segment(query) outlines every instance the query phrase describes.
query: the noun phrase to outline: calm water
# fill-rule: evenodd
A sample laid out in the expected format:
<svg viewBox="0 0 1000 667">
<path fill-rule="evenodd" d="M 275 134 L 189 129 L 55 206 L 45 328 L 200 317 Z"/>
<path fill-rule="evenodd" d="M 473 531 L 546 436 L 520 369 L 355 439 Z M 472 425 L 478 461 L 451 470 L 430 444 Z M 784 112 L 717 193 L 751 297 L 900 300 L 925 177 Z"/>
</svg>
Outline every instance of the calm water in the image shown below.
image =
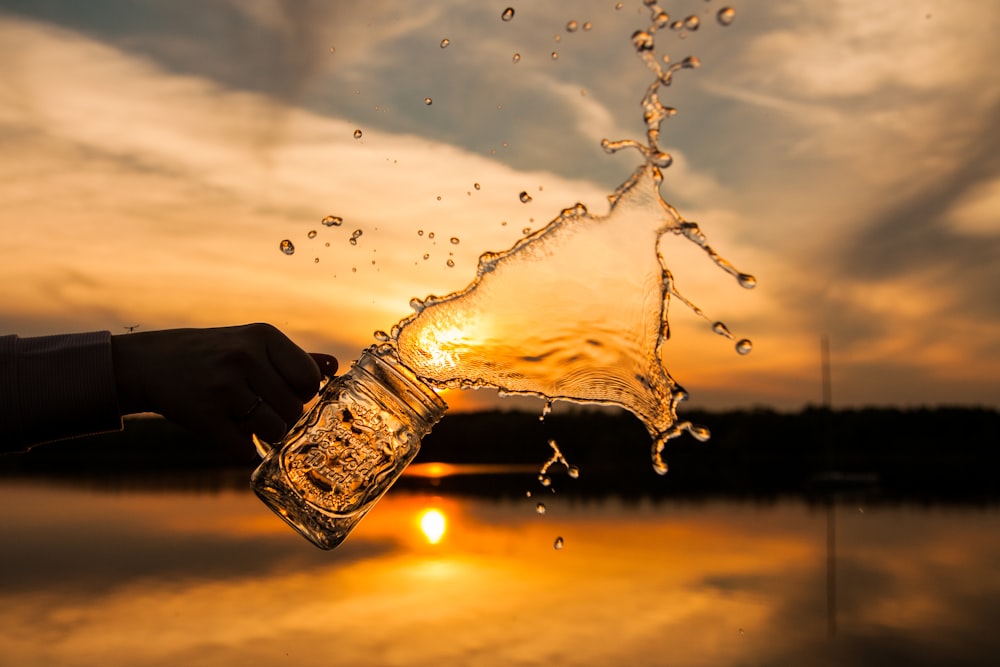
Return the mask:
<svg viewBox="0 0 1000 667">
<path fill-rule="evenodd" d="M 4 535 L 0 587 L 0 665 L 254 666 L 267 665 L 884 665 L 996 664 L 1000 651 L 1000 514 L 997 509 L 892 507 L 843 502 L 832 509 L 792 502 L 771 505 L 670 503 L 626 505 L 614 500 L 575 502 L 568 495 L 546 498 L 546 515 L 535 513 L 536 499 L 504 502 L 390 493 L 339 551 L 319 552 L 289 530 L 247 491 L 104 492 L 5 480 L 0 483 L 0 522 Z M 446 531 L 438 544 L 431 544 L 419 525 L 420 514 L 435 507 L 446 517 Z M 556 537 L 564 537 L 564 550 L 552 548 Z M 835 555 L 828 549 L 832 519 Z"/>
</svg>

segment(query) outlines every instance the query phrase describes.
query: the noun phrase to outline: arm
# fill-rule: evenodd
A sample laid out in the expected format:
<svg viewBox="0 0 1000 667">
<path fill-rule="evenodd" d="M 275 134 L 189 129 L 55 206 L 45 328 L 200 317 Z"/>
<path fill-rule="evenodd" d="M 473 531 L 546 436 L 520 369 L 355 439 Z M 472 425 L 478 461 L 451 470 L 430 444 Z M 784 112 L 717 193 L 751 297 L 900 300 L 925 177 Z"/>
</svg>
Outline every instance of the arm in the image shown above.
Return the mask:
<svg viewBox="0 0 1000 667">
<path fill-rule="evenodd" d="M 301 413 L 303 403 L 316 394 L 320 378 L 319 362 L 328 376 L 336 372 L 336 360 L 326 355 L 309 356 L 275 328 L 264 323 L 213 329 L 180 329 L 111 336 L 107 332 L 27 339 L 10 336 L 0 339 L 0 360 L 4 364 L 0 379 L 0 451 L 13 451 L 41 442 L 121 428 L 120 415 L 153 411 L 183 426 L 208 435 L 225 447 L 246 447 L 252 433 L 276 443 Z"/>
</svg>

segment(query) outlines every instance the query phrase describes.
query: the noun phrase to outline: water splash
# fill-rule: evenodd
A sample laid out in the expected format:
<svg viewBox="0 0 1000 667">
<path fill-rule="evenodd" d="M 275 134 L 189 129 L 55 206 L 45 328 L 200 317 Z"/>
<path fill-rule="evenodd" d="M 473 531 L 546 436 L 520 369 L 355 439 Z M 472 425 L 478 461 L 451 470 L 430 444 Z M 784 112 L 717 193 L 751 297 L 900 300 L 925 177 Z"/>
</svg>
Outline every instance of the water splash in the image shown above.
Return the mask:
<svg viewBox="0 0 1000 667">
<path fill-rule="evenodd" d="M 671 21 L 655 0 L 643 0 L 650 12 L 650 25 L 633 33 L 630 39 L 639 57 L 654 76 L 641 101 L 646 130 L 645 143 L 630 139 L 602 140 L 604 151 L 636 150 L 643 161 L 609 198 L 610 208 L 606 216 L 592 215 L 581 203 L 565 209 L 543 228 L 527 235 L 505 252 L 481 255 L 474 281 L 464 289 L 446 296 L 411 300 L 414 313 L 391 328 L 391 344 L 406 365 L 433 385 L 455 388 L 495 388 L 506 394 L 527 394 L 555 400 L 618 405 L 632 412 L 644 423 L 653 440 L 651 456 L 654 470 L 663 475 L 668 469 L 661 453 L 667 441 L 687 431 L 699 441 L 710 438 L 708 428 L 677 419 L 677 405 L 688 397 L 667 371 L 662 354 L 670 334 L 667 309 L 673 297 L 707 320 L 706 314 L 677 290 L 675 280 L 660 249 L 664 237 L 678 235 L 700 247 L 712 261 L 747 289 L 756 286 L 756 278 L 738 270 L 711 247 L 699 224 L 687 221 L 659 194 L 664 172 L 673 160 L 660 146 L 661 124 L 677 112 L 660 101 L 660 94 L 678 71 L 696 69 L 701 63 L 694 55 L 675 63 L 657 57 L 655 35 Z M 554 456 L 539 471 L 539 483 L 550 487 L 549 467 L 558 461 L 570 468 L 553 442 Z M 680 27 L 694 31 L 700 24 L 696 17 L 687 17 Z M 750 351 L 751 342 L 744 338 L 735 344 L 740 355 Z M 717 322 L 713 328 L 721 335 L 736 339 L 724 324 Z M 523 190 L 519 200 L 530 203 L 530 195 Z"/>
</svg>

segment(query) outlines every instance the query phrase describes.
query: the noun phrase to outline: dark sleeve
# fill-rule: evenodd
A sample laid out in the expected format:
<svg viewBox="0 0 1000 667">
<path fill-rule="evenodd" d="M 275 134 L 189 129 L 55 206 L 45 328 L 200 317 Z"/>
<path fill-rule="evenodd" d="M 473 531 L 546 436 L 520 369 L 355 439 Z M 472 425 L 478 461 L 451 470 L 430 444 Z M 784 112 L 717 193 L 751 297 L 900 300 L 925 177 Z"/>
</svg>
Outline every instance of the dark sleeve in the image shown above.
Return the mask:
<svg viewBox="0 0 1000 667">
<path fill-rule="evenodd" d="M 119 430 L 122 425 L 119 409 L 111 349 L 111 334 L 106 332 L 99 332 L 27 338 L 12 335 L 0 336 L 0 453 L 25 450 L 35 444 L 78 436 Z"/>
</svg>

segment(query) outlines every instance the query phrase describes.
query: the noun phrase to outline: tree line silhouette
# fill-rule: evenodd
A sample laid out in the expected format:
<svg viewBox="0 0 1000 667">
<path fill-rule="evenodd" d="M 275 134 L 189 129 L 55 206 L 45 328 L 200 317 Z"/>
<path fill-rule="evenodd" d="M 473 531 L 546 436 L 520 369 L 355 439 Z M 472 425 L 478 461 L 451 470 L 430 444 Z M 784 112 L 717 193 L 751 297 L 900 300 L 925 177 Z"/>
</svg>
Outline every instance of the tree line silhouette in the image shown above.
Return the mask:
<svg viewBox="0 0 1000 667">
<path fill-rule="evenodd" d="M 548 441 L 554 440 L 570 464 L 580 469 L 579 479 L 570 479 L 562 465 L 552 466 L 553 487 L 580 496 L 614 495 L 626 498 L 709 497 L 775 498 L 784 495 L 828 496 L 856 493 L 886 499 L 993 503 L 1000 495 L 995 473 L 1000 463 L 1000 413 L 995 409 L 968 407 L 830 409 L 809 407 L 797 412 L 780 412 L 765 408 L 720 412 L 685 410 L 681 418 L 710 427 L 713 436 L 705 443 L 686 435 L 668 442 L 664 455 L 671 469 L 667 476 L 656 475 L 650 463 L 650 437 L 638 420 L 625 412 L 578 409 L 551 413 L 541 421 L 537 413 L 502 411 L 449 414 L 426 436 L 416 461 L 476 464 L 521 464 L 539 467 L 553 453 Z M 123 432 L 48 444 L 24 454 L 0 457 L 0 474 L 64 479 L 135 478 L 201 473 L 208 480 L 210 471 L 232 471 L 224 478 L 240 485 L 256 464 L 252 452 L 224 453 L 210 443 L 159 418 L 130 418 Z M 539 487 L 532 473 L 400 479 L 399 487 L 496 496 L 516 496 Z"/>
</svg>

